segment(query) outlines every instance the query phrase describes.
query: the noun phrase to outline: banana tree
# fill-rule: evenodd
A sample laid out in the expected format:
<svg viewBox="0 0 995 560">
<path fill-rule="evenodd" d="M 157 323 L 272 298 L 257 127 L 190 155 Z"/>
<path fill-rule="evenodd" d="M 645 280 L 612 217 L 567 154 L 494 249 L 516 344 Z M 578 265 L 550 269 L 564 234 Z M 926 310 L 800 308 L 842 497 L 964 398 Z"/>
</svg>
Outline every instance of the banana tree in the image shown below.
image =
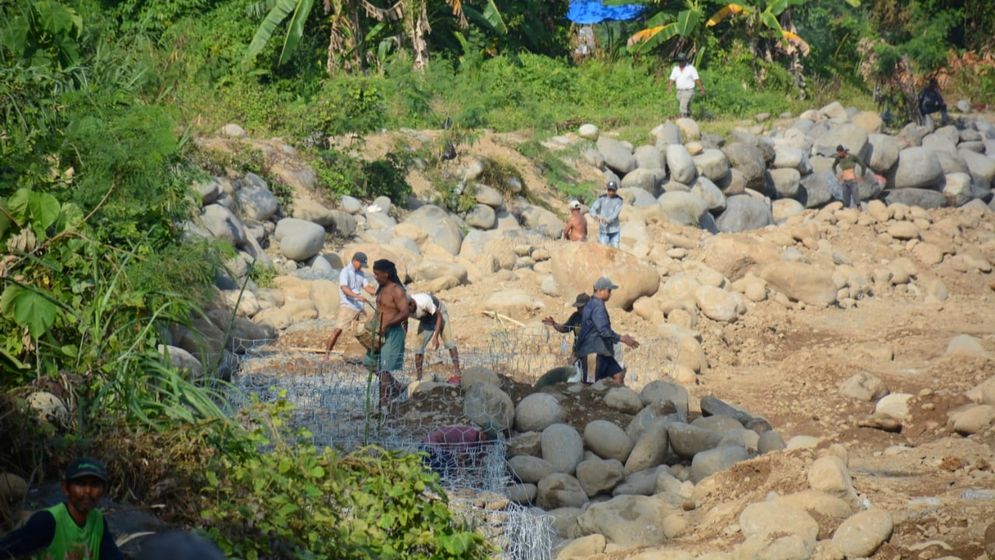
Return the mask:
<svg viewBox="0 0 995 560">
<path fill-rule="evenodd" d="M 684 10 L 678 11 L 675 15 L 667 11 L 659 11 L 648 19 L 645 28 L 631 35 L 627 41 L 627 46 L 630 53 L 637 54 L 646 53 L 672 39 L 676 39 L 670 50 L 675 52 L 680 51 L 690 51 L 697 63 L 703 53 L 702 47 L 707 30 L 703 25 L 705 14 L 701 2 L 694 0 L 686 0 Z M 616 2 L 605 2 L 610 5 Z"/>
<path fill-rule="evenodd" d="M 752 5 L 741 3 L 730 3 L 725 5 L 708 19 L 705 24 L 708 27 L 714 27 L 727 18 L 744 22 L 752 53 L 769 61 L 773 61 L 773 50 L 778 48 L 790 56 L 799 53 L 806 57 L 810 51 L 810 47 L 806 41 L 794 31 L 790 23 L 790 14 L 785 13 L 791 7 L 805 4 L 808 0 L 758 0 Z M 761 46 L 761 41 L 765 35 L 773 35 L 774 41 Z M 859 4 L 859 0 L 848 0 L 848 2 L 855 2 Z M 783 26 L 780 17 L 786 20 Z"/>
<path fill-rule="evenodd" d="M 323 0 L 323 6 L 329 30 L 329 39 L 326 70 L 330 76 L 340 69 L 347 71 L 361 70 L 365 62 L 363 20 L 389 24 L 399 24 L 402 28 L 401 37 L 406 38 L 412 49 L 414 67 L 420 70 L 428 65 L 428 45 L 427 36 L 431 31 L 428 15 L 429 0 L 399 0 L 384 9 L 366 0 Z M 288 21 L 278 62 L 281 66 L 289 60 L 305 33 L 305 24 L 313 11 L 315 0 L 263 0 L 255 7 L 269 8 L 243 57 L 243 62 L 251 62 L 258 56 L 283 23 Z M 469 19 L 484 27 L 500 33 L 507 33 L 507 28 L 500 13 L 493 0 L 480 0 L 480 8 L 468 4 L 465 0 L 444 0 L 463 26 Z"/>
</svg>

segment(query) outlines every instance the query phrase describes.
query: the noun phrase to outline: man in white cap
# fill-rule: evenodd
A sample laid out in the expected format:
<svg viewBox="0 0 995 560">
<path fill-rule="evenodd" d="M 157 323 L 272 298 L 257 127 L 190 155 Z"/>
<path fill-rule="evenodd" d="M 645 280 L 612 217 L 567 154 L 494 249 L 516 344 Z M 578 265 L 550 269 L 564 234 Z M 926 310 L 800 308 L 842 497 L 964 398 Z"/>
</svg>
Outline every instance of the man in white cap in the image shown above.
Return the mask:
<svg viewBox="0 0 995 560">
<path fill-rule="evenodd" d="M 633 337 L 616 333 L 612 328 L 606 305 L 613 290 L 619 287 L 609 279 L 601 276 L 594 284 L 592 296 L 581 312 L 581 324 L 576 347 L 576 355 L 582 360 L 586 362 L 585 377 L 593 371 L 595 382 L 607 378 L 618 384 L 623 384 L 624 380 L 625 370 L 616 359 L 616 344 L 623 343 L 635 349 L 640 345 Z"/>
<path fill-rule="evenodd" d="M 577 200 L 571 200 L 569 204 L 570 214 L 563 228 L 563 238 L 570 241 L 586 241 L 587 237 L 587 222 L 583 215 L 581 203 Z"/>
<path fill-rule="evenodd" d="M 339 289 L 340 307 L 336 320 L 336 324 L 326 344 L 325 360 L 329 359 L 331 353 L 342 331 L 347 328 L 354 329 L 362 326 L 366 316 L 361 291 L 365 291 L 372 296 L 376 291 L 361 269 L 367 265 L 368 259 L 364 252 L 356 252 L 348 265 L 344 266 L 339 277 Z"/>
</svg>

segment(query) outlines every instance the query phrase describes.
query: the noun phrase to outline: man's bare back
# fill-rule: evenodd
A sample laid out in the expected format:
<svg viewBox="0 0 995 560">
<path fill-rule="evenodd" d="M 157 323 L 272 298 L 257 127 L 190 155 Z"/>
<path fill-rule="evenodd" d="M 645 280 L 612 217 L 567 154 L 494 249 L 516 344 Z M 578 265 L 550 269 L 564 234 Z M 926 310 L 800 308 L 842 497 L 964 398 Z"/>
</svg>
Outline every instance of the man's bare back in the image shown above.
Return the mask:
<svg viewBox="0 0 995 560">
<path fill-rule="evenodd" d="M 566 239 L 572 241 L 586 241 L 587 237 L 587 222 L 582 213 L 578 211 L 572 211 L 568 218 L 563 232 Z"/>
</svg>

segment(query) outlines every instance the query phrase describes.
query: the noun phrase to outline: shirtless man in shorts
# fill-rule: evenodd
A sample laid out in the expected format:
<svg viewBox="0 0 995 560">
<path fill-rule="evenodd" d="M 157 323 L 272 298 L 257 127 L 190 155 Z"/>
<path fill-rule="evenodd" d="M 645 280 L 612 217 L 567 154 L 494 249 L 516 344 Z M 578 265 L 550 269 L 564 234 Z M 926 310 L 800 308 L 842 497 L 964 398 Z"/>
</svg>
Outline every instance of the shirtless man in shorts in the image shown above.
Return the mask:
<svg viewBox="0 0 995 560">
<path fill-rule="evenodd" d="M 382 343 L 379 350 L 369 350 L 364 363 L 369 367 L 374 367 L 380 382 L 379 394 L 381 407 L 387 405 L 396 395 L 396 383 L 391 372 L 403 369 L 405 328 L 409 313 L 408 301 L 405 290 L 398 276 L 395 264 L 388 260 L 383 259 L 373 262 L 373 273 L 379 285 L 376 294 L 376 321 L 379 326 L 378 335 Z"/>
<path fill-rule="evenodd" d="M 587 237 L 587 222 L 582 212 L 581 202 L 573 199 L 569 204 L 570 214 L 564 226 L 563 233 L 563 238 L 572 241 L 586 241 Z"/>
</svg>

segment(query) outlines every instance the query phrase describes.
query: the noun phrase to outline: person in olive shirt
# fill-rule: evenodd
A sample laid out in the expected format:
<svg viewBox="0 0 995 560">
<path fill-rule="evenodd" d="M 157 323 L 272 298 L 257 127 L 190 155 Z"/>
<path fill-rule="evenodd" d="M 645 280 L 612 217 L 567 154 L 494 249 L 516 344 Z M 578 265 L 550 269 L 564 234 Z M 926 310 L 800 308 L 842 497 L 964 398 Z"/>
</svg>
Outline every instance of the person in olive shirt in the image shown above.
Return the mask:
<svg viewBox="0 0 995 560">
<path fill-rule="evenodd" d="M 121 560 L 123 556 L 117 547 L 101 511 L 95 507 L 107 490 L 108 478 L 104 466 L 94 459 L 80 458 L 71 463 L 65 473 L 61 486 L 67 501 L 33 514 L 24 525 L 0 540 L 0 559 L 34 557 L 49 560 Z"/>
<path fill-rule="evenodd" d="M 867 165 L 862 159 L 855 155 L 850 154 L 848 149 L 842 145 L 836 146 L 836 153 L 833 168 L 834 172 L 837 173 L 842 186 L 842 201 L 844 206 L 860 209 L 859 188 L 857 182 L 856 168 L 859 166 L 861 171 L 861 177 L 865 177 L 867 170 Z"/>
</svg>

